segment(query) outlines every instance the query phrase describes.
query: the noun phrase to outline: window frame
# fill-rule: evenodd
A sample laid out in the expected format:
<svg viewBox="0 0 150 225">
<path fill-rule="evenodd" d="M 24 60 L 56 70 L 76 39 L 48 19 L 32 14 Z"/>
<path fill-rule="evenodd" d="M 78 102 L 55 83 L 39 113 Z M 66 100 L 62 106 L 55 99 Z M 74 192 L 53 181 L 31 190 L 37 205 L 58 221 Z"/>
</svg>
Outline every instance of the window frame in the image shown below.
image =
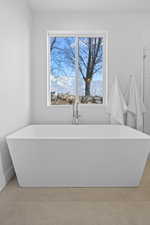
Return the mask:
<svg viewBox="0 0 150 225">
<path fill-rule="evenodd" d="M 102 37 L 104 40 L 104 52 L 103 71 L 104 75 L 103 80 L 103 103 L 101 104 L 91 103 L 93 104 L 83 104 L 81 103 L 79 104 L 85 107 L 101 107 L 107 105 L 108 95 L 108 32 L 106 31 L 86 31 L 82 32 L 76 31 L 47 31 L 47 43 L 46 47 L 47 53 L 47 80 L 46 78 L 47 86 L 46 95 L 47 99 L 46 100 L 46 104 L 47 108 L 69 108 L 73 106 L 68 104 L 60 105 L 56 105 L 50 104 L 49 106 L 49 92 L 51 89 L 50 84 L 50 74 L 51 66 L 49 62 L 50 53 L 50 49 L 48 38 L 51 37 L 75 37 L 77 41 L 78 36 L 79 37 Z M 77 83 L 77 79 L 75 79 L 76 81 Z"/>
</svg>

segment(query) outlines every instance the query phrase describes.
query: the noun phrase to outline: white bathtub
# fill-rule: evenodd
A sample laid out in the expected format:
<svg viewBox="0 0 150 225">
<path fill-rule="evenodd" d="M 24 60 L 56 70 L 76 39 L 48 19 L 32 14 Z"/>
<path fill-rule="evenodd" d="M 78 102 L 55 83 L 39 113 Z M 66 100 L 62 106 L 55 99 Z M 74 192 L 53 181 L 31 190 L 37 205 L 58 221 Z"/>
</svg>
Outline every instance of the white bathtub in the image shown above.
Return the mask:
<svg viewBox="0 0 150 225">
<path fill-rule="evenodd" d="M 20 186 L 66 186 L 77 187 L 100 186 L 137 186 L 143 173 L 145 165 L 150 148 L 150 137 L 147 135 L 130 128 L 124 126 L 104 125 L 33 125 L 24 128 L 7 137 L 7 141 L 17 177 Z"/>
</svg>

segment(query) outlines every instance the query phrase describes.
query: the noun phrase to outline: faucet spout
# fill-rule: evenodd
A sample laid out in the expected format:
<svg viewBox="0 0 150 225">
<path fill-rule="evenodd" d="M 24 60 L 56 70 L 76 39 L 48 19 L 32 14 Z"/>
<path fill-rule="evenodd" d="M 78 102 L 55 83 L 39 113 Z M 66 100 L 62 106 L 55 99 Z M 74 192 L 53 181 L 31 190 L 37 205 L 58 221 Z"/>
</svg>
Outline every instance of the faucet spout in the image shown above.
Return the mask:
<svg viewBox="0 0 150 225">
<path fill-rule="evenodd" d="M 73 105 L 73 113 L 72 124 L 79 124 L 79 116 L 80 118 L 79 111 L 79 103 L 80 102 L 76 101 L 75 102 Z"/>
</svg>

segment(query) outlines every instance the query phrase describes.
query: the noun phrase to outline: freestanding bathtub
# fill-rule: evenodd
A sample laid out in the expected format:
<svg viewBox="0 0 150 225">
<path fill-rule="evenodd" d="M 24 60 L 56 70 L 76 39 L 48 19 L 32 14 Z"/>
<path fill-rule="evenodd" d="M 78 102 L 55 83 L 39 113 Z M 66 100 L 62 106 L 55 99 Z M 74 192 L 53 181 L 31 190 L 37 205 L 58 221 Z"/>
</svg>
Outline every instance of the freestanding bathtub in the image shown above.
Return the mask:
<svg viewBox="0 0 150 225">
<path fill-rule="evenodd" d="M 18 181 L 21 186 L 65 186 L 78 187 L 101 186 L 137 186 L 143 173 L 145 165 L 150 148 L 150 137 L 147 135 L 125 126 L 107 125 L 32 125 L 27 127 L 26 127 L 7 137 L 7 141 Z"/>
</svg>

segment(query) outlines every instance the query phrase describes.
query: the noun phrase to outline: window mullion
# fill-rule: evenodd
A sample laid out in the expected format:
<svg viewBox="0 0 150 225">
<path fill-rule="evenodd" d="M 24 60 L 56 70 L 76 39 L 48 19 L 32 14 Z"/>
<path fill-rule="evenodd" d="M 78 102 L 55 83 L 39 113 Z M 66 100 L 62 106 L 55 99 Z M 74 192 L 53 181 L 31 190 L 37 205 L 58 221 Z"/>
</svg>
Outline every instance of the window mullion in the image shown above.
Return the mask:
<svg viewBox="0 0 150 225">
<path fill-rule="evenodd" d="M 76 101 L 79 101 L 79 39 L 80 38 L 76 37 L 75 52 L 75 64 L 76 76 L 75 74 L 76 78 L 75 76 L 76 84 Z"/>
</svg>

